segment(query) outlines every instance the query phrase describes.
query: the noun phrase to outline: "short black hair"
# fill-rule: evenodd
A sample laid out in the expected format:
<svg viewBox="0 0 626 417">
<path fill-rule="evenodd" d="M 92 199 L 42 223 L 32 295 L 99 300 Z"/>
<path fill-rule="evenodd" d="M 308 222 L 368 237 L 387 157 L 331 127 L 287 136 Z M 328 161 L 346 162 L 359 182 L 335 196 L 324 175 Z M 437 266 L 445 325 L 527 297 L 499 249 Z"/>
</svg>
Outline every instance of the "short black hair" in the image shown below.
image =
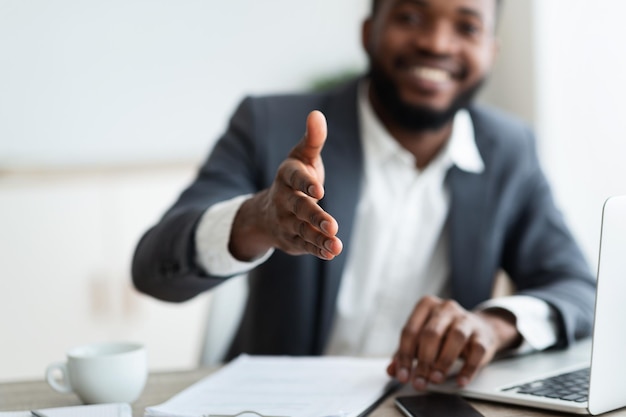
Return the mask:
<svg viewBox="0 0 626 417">
<path fill-rule="evenodd" d="M 380 4 L 383 0 L 372 0 L 371 15 L 375 15 L 379 8 Z M 500 14 L 500 11 L 502 7 L 503 0 L 496 0 L 496 18 L 498 18 Z"/>
</svg>

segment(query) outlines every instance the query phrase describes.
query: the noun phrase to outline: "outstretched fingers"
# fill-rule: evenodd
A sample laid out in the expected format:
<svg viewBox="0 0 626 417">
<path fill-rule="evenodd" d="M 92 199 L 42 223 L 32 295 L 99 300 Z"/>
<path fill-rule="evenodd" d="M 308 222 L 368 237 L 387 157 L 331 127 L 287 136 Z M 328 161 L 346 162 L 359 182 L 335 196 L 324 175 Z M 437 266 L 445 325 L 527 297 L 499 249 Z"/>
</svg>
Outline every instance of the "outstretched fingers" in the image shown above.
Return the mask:
<svg viewBox="0 0 626 417">
<path fill-rule="evenodd" d="M 316 200 L 323 198 L 324 192 L 323 183 L 320 179 L 316 170 L 297 159 L 287 159 L 281 166 L 278 172 L 277 179 L 285 186 L 295 191 L 299 191 Z"/>
<path fill-rule="evenodd" d="M 337 221 L 320 207 L 319 202 L 324 196 L 324 167 L 321 154 L 327 135 L 327 126 L 325 116 L 320 111 L 313 111 L 308 116 L 306 122 L 306 132 L 303 137 L 294 147 L 279 168 L 270 192 L 272 213 L 270 223 L 272 223 L 276 242 L 275 246 L 291 254 L 309 253 L 324 259 L 332 259 L 344 249 L 342 243 L 336 235 L 338 231 Z"/>
</svg>

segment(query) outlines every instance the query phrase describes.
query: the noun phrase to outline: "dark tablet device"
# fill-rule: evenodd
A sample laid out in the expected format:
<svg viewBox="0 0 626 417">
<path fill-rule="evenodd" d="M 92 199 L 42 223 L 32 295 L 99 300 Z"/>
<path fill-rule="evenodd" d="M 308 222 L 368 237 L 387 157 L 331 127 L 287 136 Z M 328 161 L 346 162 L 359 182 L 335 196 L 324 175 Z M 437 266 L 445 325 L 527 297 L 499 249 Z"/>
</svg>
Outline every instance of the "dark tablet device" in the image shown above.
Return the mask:
<svg viewBox="0 0 626 417">
<path fill-rule="evenodd" d="M 422 395 L 404 396 L 396 398 L 395 403 L 396 407 L 408 417 L 476 417 L 483 416 L 463 398 L 457 395 L 434 393 L 428 393 Z"/>
</svg>

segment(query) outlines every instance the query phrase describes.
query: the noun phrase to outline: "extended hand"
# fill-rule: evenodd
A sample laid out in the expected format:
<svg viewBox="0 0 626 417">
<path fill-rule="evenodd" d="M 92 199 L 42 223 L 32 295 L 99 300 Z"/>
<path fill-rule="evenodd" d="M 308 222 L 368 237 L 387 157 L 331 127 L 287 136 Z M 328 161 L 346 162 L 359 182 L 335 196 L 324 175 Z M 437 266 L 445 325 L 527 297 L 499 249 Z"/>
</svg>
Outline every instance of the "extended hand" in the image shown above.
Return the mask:
<svg viewBox="0 0 626 417">
<path fill-rule="evenodd" d="M 235 218 L 229 246 L 231 253 L 237 258 L 243 260 L 251 260 L 273 247 L 293 255 L 308 253 L 329 261 L 342 251 L 342 242 L 336 236 L 338 225 L 335 219 L 323 210 L 317 202 L 324 197 L 324 169 L 321 153 L 327 134 L 326 120 L 320 111 L 312 111 L 306 120 L 306 133 L 299 143 L 294 147 L 280 166 L 270 188 L 260 192 L 244 203 Z"/>
<path fill-rule="evenodd" d="M 515 328 L 513 315 L 505 311 L 481 312 L 469 312 L 453 300 L 443 300 L 429 295 L 418 302 L 403 329 L 399 347 L 387 370 L 390 376 L 395 377 L 403 384 L 411 380 L 416 390 L 424 390 L 428 382 L 439 383 L 444 381 L 451 367 L 456 359 L 462 359 L 465 363 L 456 378 L 458 386 L 466 386 L 480 368 L 492 360 L 496 352 L 509 347 L 520 341 L 520 336 Z"/>
</svg>

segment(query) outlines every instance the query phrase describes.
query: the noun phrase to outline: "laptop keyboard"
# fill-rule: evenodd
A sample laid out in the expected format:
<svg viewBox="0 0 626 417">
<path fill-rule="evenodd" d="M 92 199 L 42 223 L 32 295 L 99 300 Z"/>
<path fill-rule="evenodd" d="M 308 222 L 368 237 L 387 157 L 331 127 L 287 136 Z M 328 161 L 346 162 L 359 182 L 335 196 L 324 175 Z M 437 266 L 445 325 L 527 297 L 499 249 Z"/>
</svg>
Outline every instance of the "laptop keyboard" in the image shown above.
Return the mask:
<svg viewBox="0 0 626 417">
<path fill-rule="evenodd" d="M 584 368 L 579 370 L 532 382 L 503 389 L 503 391 L 511 391 L 522 394 L 526 394 L 575 402 L 586 402 L 588 397 L 589 381 L 589 368 Z"/>
</svg>

